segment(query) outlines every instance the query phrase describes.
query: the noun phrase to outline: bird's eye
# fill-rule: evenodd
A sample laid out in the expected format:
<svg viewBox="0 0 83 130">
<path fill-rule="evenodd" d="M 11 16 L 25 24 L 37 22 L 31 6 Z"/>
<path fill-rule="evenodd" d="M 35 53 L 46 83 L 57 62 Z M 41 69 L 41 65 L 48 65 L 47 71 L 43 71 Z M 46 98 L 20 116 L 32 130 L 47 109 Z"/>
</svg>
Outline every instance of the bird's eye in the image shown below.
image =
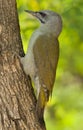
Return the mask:
<svg viewBox="0 0 83 130">
<path fill-rule="evenodd" d="M 43 17 L 47 16 L 46 15 L 45 13 L 41 12 L 40 11 L 40 15 Z"/>
</svg>

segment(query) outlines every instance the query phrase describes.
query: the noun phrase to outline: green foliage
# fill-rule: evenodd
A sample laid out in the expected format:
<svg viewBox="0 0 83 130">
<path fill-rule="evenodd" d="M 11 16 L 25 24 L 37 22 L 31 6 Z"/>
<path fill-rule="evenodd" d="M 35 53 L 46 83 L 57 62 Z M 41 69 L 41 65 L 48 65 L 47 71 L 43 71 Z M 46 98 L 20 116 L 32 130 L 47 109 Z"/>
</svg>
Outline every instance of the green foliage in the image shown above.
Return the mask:
<svg viewBox="0 0 83 130">
<path fill-rule="evenodd" d="M 53 10 L 57 12 L 62 16 L 63 22 L 63 29 L 61 34 L 59 38 L 60 46 L 60 55 L 56 78 L 55 86 L 53 92 L 52 99 L 48 102 L 45 114 L 45 118 L 46 122 L 47 130 L 82 130 L 83 128 L 83 88 L 82 90 L 83 84 L 83 5 L 82 0 L 74 0 L 76 1 L 70 0 L 47 0 L 49 1 L 43 0 L 17 0 L 17 5 L 18 9 L 19 19 L 21 31 L 21 35 L 25 52 L 26 52 L 29 40 L 32 33 L 39 25 L 39 22 L 32 17 L 28 15 L 27 14 L 27 13 L 23 11 L 26 9 L 33 10 L 37 10 L 48 9 Z"/>
</svg>

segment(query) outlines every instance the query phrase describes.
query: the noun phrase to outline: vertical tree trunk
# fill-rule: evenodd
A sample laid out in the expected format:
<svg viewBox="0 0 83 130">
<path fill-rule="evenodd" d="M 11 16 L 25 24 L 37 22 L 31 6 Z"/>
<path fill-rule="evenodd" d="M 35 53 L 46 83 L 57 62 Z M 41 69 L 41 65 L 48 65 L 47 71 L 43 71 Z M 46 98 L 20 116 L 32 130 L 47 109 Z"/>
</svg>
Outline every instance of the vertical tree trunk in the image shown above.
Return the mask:
<svg viewBox="0 0 83 130">
<path fill-rule="evenodd" d="M 33 89 L 30 82 L 29 78 L 25 75 L 20 64 L 19 58 L 17 56 L 13 56 L 15 55 L 14 52 L 23 56 L 23 51 L 22 47 L 19 27 L 17 13 L 16 8 L 16 4 L 15 0 L 0 0 L 0 130 L 43 130 L 47 129 L 45 127 L 44 120 L 41 124 L 38 120 L 37 115 L 35 111 L 36 101 L 36 99 L 34 95 Z"/>
</svg>

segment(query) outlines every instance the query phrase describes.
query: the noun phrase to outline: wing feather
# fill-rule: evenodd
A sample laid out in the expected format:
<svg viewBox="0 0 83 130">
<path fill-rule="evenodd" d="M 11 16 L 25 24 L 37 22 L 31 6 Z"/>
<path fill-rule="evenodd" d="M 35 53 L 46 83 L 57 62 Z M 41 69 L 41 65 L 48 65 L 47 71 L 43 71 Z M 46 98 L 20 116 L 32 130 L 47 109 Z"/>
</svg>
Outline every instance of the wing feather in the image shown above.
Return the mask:
<svg viewBox="0 0 83 130">
<path fill-rule="evenodd" d="M 46 37 L 41 35 L 41 36 L 36 39 L 33 49 L 33 51 L 35 62 L 37 69 L 37 73 L 39 77 L 39 79 L 41 86 L 45 85 L 49 91 L 50 92 L 52 91 L 53 85 L 55 80 L 56 70 L 57 65 L 59 56 L 59 47 L 58 40 L 52 37 L 53 38 L 49 37 Z"/>
</svg>

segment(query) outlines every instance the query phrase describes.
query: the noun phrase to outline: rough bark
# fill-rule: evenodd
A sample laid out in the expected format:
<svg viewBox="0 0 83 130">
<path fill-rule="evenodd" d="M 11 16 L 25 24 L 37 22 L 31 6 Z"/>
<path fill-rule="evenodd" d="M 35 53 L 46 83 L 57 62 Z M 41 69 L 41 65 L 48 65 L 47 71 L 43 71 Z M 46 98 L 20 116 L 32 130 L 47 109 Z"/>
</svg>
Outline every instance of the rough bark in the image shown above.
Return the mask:
<svg viewBox="0 0 83 130">
<path fill-rule="evenodd" d="M 33 89 L 31 85 L 31 83 L 29 79 L 24 73 L 21 65 L 19 59 L 16 54 L 23 56 L 24 53 L 23 52 L 21 41 L 19 26 L 18 22 L 18 18 L 16 8 L 16 4 L 15 0 L 0 0 L 0 130 L 43 130 L 47 129 L 45 127 L 44 121 L 40 122 L 38 120 L 37 113 L 35 112 L 36 100 Z"/>
</svg>

